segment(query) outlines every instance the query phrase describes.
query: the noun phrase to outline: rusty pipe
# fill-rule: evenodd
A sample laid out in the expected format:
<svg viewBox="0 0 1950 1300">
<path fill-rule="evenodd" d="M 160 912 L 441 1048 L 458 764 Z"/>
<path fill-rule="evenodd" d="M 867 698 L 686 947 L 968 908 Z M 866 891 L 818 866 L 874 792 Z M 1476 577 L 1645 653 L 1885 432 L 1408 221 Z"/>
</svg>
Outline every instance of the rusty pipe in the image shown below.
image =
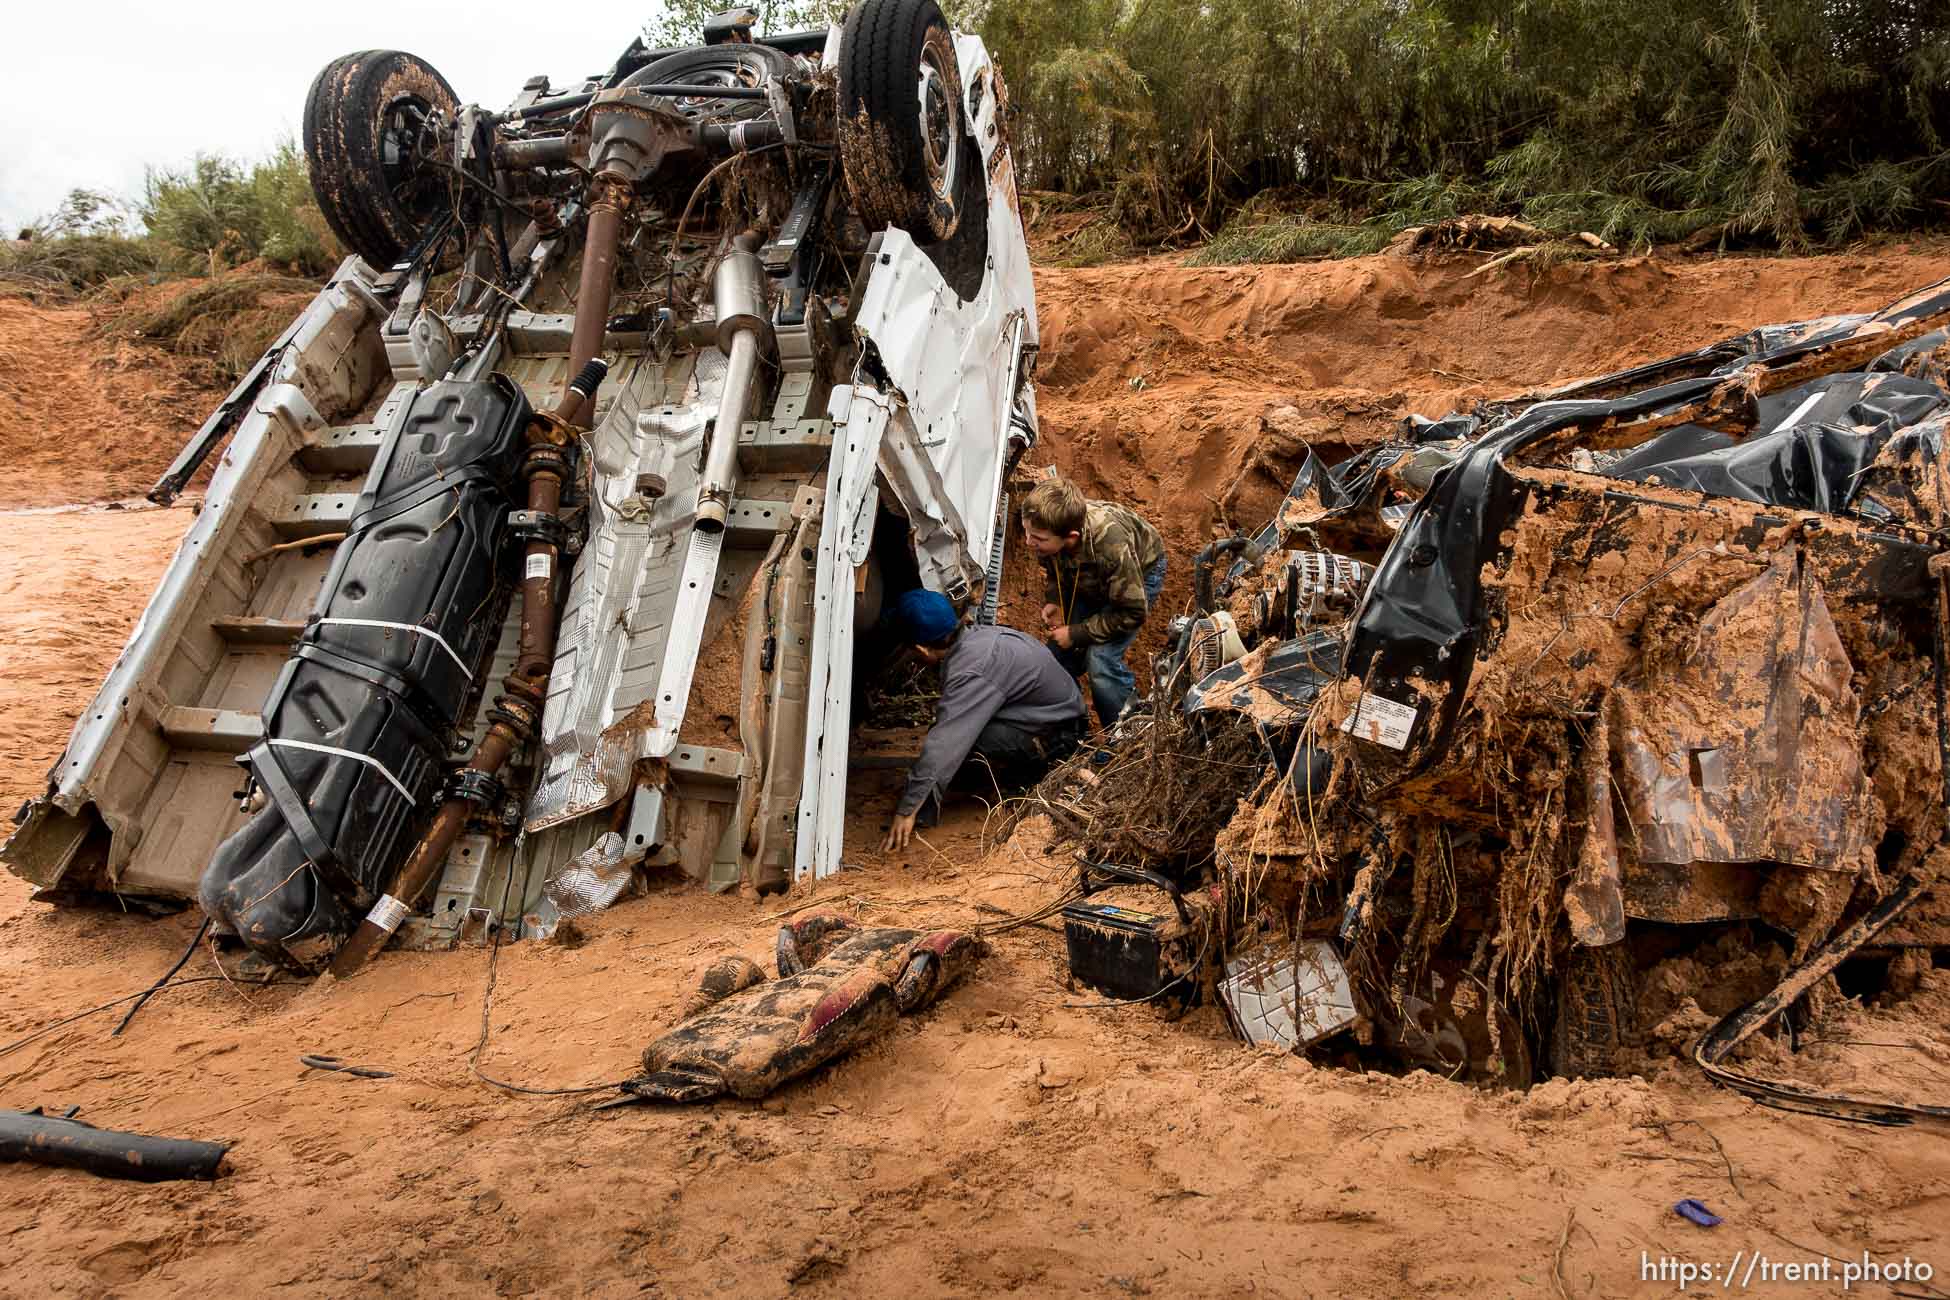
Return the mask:
<svg viewBox="0 0 1950 1300">
<path fill-rule="evenodd" d="M 546 682 L 553 662 L 556 627 L 553 593 L 559 551 L 554 543 L 536 537 L 525 546 L 523 576 L 520 593 L 521 613 L 516 664 L 511 675 L 526 682 Z M 553 462 L 563 458 L 558 451 L 534 471 L 529 480 L 528 509 L 538 514 L 555 515 L 559 509 L 562 481 Z"/>
<path fill-rule="evenodd" d="M 470 804 L 466 799 L 449 798 L 441 807 L 386 891 L 335 955 L 330 969 L 335 978 L 344 979 L 356 974 L 380 951 L 411 910 L 412 903 L 431 880 L 466 824 Z M 470 770 L 492 774 L 502 765 L 520 738 L 513 727 L 498 720 L 492 724 L 467 766 Z"/>
<path fill-rule="evenodd" d="M 559 512 L 562 489 L 568 474 L 568 445 L 576 421 L 573 414 L 589 407 L 608 372 L 607 362 L 591 356 L 580 363 L 556 407 L 532 421 L 529 430 L 530 449 L 523 468 L 528 480 L 527 510 L 533 515 L 554 518 Z M 539 534 L 530 539 L 525 549 L 521 597 L 521 615 L 516 664 L 505 684 L 510 691 L 525 693 L 532 690 L 537 701 L 542 697 L 553 662 L 557 628 L 554 592 L 559 566 L 559 547 L 552 536 Z"/>
<path fill-rule="evenodd" d="M 517 662 L 503 682 L 505 694 L 497 698 L 488 730 L 466 768 L 492 777 L 520 743 L 537 732 L 552 666 L 557 628 L 553 592 L 558 556 L 557 544 L 543 535 L 531 539 L 525 549 Z M 334 957 L 331 972 L 341 980 L 356 974 L 381 950 L 435 876 L 467 822 L 471 800 L 460 796 L 447 798 L 379 900 Z M 592 358 L 574 376 L 555 410 L 533 417 L 528 430 L 530 450 L 523 467 L 528 480 L 527 508 L 535 514 L 556 517 L 567 466 L 568 423 L 562 412 L 584 408 L 607 375 L 607 364 Z"/>
<path fill-rule="evenodd" d="M 602 352 L 615 277 L 622 220 L 633 198 L 629 180 L 610 171 L 597 175 L 591 186 L 591 202 L 577 297 L 577 308 L 571 337 L 568 370 L 573 377 Z M 561 411 L 561 418 L 579 424 L 574 410 Z"/>
</svg>

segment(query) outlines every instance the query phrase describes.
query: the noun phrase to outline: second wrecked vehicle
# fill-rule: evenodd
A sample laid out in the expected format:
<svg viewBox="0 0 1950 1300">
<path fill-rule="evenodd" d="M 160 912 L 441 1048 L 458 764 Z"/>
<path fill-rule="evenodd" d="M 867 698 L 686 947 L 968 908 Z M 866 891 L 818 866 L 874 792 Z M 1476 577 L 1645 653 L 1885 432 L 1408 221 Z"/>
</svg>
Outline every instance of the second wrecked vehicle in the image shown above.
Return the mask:
<svg viewBox="0 0 1950 1300">
<path fill-rule="evenodd" d="M 1898 963 L 1950 951 L 1944 891 L 1946 701 L 1943 661 L 1950 575 L 1943 432 L 1950 423 L 1950 285 L 1936 285 L 1875 313 L 1760 329 L 1686 356 L 1432 422 L 1410 419 L 1398 440 L 1330 468 L 1309 457 L 1275 519 L 1259 535 L 1217 544 L 1200 558 L 1198 608 L 1161 662 L 1147 764 L 1070 765 L 1035 800 L 1087 854 L 1224 884 L 1228 1003 L 1249 1037 L 1271 1036 L 1260 1004 L 1328 999 L 1351 983 L 1360 1005 L 1335 1016 L 1286 1014 L 1289 1046 L 1350 1026 L 1404 1060 L 1507 1084 L 1618 1069 L 1640 1044 L 1643 971 L 1730 932 L 1740 952 L 1769 952 L 1778 1004 L 1710 1041 L 1708 1065 L 1873 939 Z M 1240 773 L 1204 792 L 1210 823 L 1186 831 L 1163 780 L 1212 782 L 1215 753 Z M 1130 808 L 1172 808 L 1179 825 L 1128 825 Z M 1239 998 L 1242 972 L 1272 993 Z"/>
<path fill-rule="evenodd" d="M 932 0 L 860 0 L 840 27 L 754 41 L 751 10 L 721 14 L 691 49 L 628 47 L 604 74 L 560 89 L 537 77 L 502 111 L 462 103 L 429 64 L 399 51 L 362 51 L 327 65 L 306 100 L 304 141 L 320 206 L 352 256 L 206 425 L 153 494 L 169 500 L 228 435 L 195 524 L 3 858 L 48 898 L 199 899 L 219 932 L 286 966 L 353 969 L 393 934 L 425 946 L 498 931 L 544 933 L 557 915 L 543 885 L 568 871 L 667 864 L 712 887 L 771 891 L 839 864 L 857 630 L 871 625 L 883 595 L 923 584 L 993 614 L 1009 465 L 1034 438 L 1035 308 L 1005 127 L 1005 87 L 979 39 L 950 29 Z M 700 661 L 736 717 L 736 749 L 695 722 Z"/>
</svg>

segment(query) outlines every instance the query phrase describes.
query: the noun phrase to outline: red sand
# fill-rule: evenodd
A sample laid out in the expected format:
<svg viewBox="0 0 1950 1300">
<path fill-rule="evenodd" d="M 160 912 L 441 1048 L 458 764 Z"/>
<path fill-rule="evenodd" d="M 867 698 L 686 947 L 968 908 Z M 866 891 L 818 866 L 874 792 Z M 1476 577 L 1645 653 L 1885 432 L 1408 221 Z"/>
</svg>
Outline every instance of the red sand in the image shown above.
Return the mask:
<svg viewBox="0 0 1950 1300">
<path fill-rule="evenodd" d="M 94 1124 L 235 1141 L 233 1173 L 213 1185 L 110 1183 L 76 1172 L 0 1164 L 1 1296 L 211 1293 L 658 1295 L 1326 1295 L 1478 1294 L 1589 1297 L 1677 1290 L 1641 1279 L 1646 1256 L 1726 1261 L 1742 1250 L 1776 1261 L 1912 1257 L 1950 1276 L 1950 1146 L 1939 1133 L 1861 1128 L 1767 1111 L 1709 1087 L 1677 1060 L 1640 1079 L 1542 1086 L 1525 1095 L 1327 1068 L 1233 1045 L 1209 1008 L 1172 1026 L 1145 1010 L 1087 1010 L 1065 986 L 1061 936 L 1035 927 L 1004 936 L 979 977 L 878 1045 L 761 1104 L 586 1114 L 574 1100 L 509 1097 L 472 1080 L 487 953 L 389 954 L 347 986 L 240 990 L 216 981 L 164 992 L 118 1040 L 108 1012 L 0 1057 L 0 1106 L 77 1105 Z M 1639 260 L 1462 279 L 1480 257 L 1418 265 L 1386 258 L 1261 270 L 1186 271 L 1163 262 L 1041 274 L 1043 457 L 1142 507 L 1172 542 L 1174 604 L 1222 500 L 1238 523 L 1259 523 L 1297 462 L 1297 440 L 1251 467 L 1264 427 L 1337 448 L 1375 438 L 1399 415 L 1661 355 L 1762 322 L 1872 306 L 1950 271 L 1944 248 L 1874 256 L 1665 264 Z M 520 944 L 503 949 L 485 1067 L 500 1078 L 553 1087 L 621 1078 L 719 952 L 766 957 L 781 905 L 663 891 L 590 920 L 582 946 Z M 0 564 L 0 794 L 11 805 L 35 789 L 190 517 L 184 510 L 10 514 Z M 979 809 L 963 809 L 907 856 L 876 852 L 885 794 L 861 795 L 843 873 L 808 896 L 878 922 L 972 924 L 1050 897 L 1065 869 L 1027 844 L 985 853 Z M 146 985 L 175 959 L 195 922 L 46 909 L 0 875 L 0 1041 Z M 1950 972 L 1892 1010 L 1847 1009 L 1816 1031 L 1831 1042 L 1769 1065 L 1830 1086 L 1897 1080 L 1909 1096 L 1941 1102 L 1950 1054 Z M 54 442 L 0 410 L 8 502 L 50 505 L 138 491 L 203 412 L 127 421 L 114 466 L 94 433 Z M 0 404 L 48 381 L 94 383 L 80 314 L 0 303 Z M 396 1072 L 376 1082 L 301 1070 L 298 1054 L 322 1051 Z M 1704 1199 L 1727 1223 L 1706 1232 L 1671 1213 L 1682 1196 Z M 1018 550 L 1009 607 L 1035 600 Z M 1833 1293 L 1780 1282 L 1748 1294 Z"/>
</svg>

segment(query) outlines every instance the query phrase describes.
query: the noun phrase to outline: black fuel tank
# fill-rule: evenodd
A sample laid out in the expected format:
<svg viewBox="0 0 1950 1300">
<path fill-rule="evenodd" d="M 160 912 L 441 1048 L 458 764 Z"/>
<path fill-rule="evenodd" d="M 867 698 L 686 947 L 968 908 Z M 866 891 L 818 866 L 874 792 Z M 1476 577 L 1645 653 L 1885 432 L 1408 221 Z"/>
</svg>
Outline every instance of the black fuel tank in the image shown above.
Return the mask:
<svg viewBox="0 0 1950 1300">
<path fill-rule="evenodd" d="M 317 969 L 361 917 L 440 800 L 453 729 L 493 651 L 516 576 L 511 570 L 517 548 L 503 544 L 518 490 L 529 404 L 513 382 L 498 374 L 486 380 L 436 383 L 418 393 L 385 437 L 310 620 L 264 705 L 265 739 L 242 757 L 269 801 L 248 823 L 220 846 L 201 882 L 201 904 L 212 919 L 254 949 L 286 964 Z"/>
</svg>

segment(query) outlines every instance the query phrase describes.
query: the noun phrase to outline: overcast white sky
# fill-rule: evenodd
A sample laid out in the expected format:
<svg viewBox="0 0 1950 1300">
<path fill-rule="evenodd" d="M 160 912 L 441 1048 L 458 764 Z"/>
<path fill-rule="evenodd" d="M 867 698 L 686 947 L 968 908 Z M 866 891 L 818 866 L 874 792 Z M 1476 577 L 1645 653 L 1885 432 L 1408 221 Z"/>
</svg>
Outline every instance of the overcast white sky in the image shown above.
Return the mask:
<svg viewBox="0 0 1950 1300">
<path fill-rule="evenodd" d="M 265 0 L 182 0 L 178 3 L 126 0 L 6 3 L 5 73 L 0 78 L 0 233 L 10 238 L 22 223 L 51 209 L 75 186 L 139 194 L 145 164 L 182 165 L 200 150 L 251 159 L 267 152 L 282 135 L 298 133 L 306 91 L 317 70 L 338 55 L 369 48 L 398 48 L 420 55 L 443 73 L 463 101 L 503 107 L 529 75 L 544 73 L 561 83 L 605 69 L 661 6 L 656 2 L 521 3 L 499 0 L 437 6 L 391 0 L 324 0 L 299 5 Z"/>
</svg>

